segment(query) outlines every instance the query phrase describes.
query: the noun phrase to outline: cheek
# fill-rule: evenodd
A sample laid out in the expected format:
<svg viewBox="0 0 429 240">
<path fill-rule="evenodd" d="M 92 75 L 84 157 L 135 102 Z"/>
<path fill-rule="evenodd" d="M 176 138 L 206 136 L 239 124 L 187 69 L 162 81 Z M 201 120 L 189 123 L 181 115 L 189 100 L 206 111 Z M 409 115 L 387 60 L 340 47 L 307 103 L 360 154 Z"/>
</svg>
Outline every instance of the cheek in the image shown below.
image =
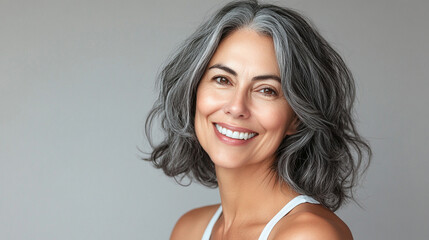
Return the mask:
<svg viewBox="0 0 429 240">
<path fill-rule="evenodd" d="M 211 83 L 203 82 L 197 90 L 196 109 L 196 114 L 204 116 L 208 116 L 221 110 L 225 104 L 231 97 L 232 92 L 218 89 L 210 84 Z"/>
<path fill-rule="evenodd" d="M 195 118 L 195 131 L 198 139 L 202 145 L 204 145 L 205 139 L 209 132 L 212 128 L 210 120 L 210 116 L 214 113 L 219 110 L 219 99 L 215 92 L 209 89 L 208 89 L 203 85 L 198 88 L 197 93 L 196 105 Z"/>
<path fill-rule="evenodd" d="M 293 111 L 289 108 L 287 104 L 280 103 L 274 103 L 271 105 L 265 105 L 259 108 L 258 113 L 261 125 L 266 129 L 264 130 L 270 131 L 274 130 L 280 133 L 284 133 L 290 124 L 292 119 L 293 119 L 294 115 Z"/>
<path fill-rule="evenodd" d="M 210 115 L 212 112 L 216 111 L 217 105 L 218 105 L 218 101 L 216 96 L 214 92 L 204 88 L 200 88 L 197 90 L 196 109 L 196 118 L 198 117 L 202 117 Z"/>
</svg>

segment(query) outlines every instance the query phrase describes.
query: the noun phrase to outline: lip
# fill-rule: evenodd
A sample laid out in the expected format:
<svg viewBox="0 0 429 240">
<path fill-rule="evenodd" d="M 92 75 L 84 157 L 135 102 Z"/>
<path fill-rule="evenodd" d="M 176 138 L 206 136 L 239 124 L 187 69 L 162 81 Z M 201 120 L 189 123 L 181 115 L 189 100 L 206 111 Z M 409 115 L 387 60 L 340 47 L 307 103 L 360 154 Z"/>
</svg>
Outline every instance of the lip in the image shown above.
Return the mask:
<svg viewBox="0 0 429 240">
<path fill-rule="evenodd" d="M 245 128 L 236 127 L 223 123 L 212 123 L 215 134 L 221 142 L 222 142 L 229 145 L 237 146 L 246 144 L 250 142 L 256 137 L 257 137 L 258 133 L 255 132 Z M 216 124 L 218 124 L 223 127 L 230 129 L 230 130 L 243 132 L 250 133 L 256 133 L 256 136 L 246 140 L 242 139 L 234 139 L 226 136 L 220 133 L 219 132 L 216 128 Z"/>
</svg>

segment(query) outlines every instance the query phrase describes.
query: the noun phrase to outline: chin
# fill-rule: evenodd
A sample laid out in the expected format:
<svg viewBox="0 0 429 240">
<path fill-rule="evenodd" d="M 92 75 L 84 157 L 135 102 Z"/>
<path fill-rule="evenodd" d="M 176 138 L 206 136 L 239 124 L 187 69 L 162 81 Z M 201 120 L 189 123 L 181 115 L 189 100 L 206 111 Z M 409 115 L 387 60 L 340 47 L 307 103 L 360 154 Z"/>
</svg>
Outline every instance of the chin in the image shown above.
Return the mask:
<svg viewBox="0 0 429 240">
<path fill-rule="evenodd" d="M 245 165 L 246 165 L 246 160 L 241 156 L 235 156 L 231 154 L 226 154 L 216 153 L 218 154 L 211 155 L 210 158 L 215 165 L 217 167 L 229 169 L 234 169 L 239 168 Z"/>
</svg>

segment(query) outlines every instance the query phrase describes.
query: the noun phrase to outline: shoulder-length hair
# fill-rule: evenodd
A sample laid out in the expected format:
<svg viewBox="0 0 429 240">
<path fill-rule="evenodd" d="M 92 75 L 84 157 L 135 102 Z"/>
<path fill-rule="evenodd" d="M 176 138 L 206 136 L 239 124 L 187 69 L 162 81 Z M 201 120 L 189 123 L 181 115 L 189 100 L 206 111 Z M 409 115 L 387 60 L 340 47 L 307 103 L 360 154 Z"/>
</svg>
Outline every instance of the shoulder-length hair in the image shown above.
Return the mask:
<svg viewBox="0 0 429 240">
<path fill-rule="evenodd" d="M 286 137 L 277 150 L 277 159 L 272 167 L 280 180 L 285 182 L 297 192 L 311 196 L 333 211 L 337 210 L 345 200 L 353 197 L 352 189 L 362 168 L 366 169 L 369 164 L 362 164 L 366 156 L 371 157 L 371 149 L 364 139 L 357 132 L 353 117 L 353 104 L 355 97 L 354 81 L 351 73 L 340 56 L 314 28 L 299 14 L 293 10 L 268 4 L 259 4 L 256 0 L 230 2 L 203 24 L 190 36 L 172 56 L 161 72 L 158 81 L 160 93 L 146 120 L 145 131 L 153 150 L 151 154 L 146 160 L 150 161 L 158 168 L 162 168 L 165 174 L 182 180 L 185 175 L 209 187 L 217 187 L 217 181 L 214 165 L 197 140 L 194 127 L 197 88 L 210 60 L 221 40 L 234 31 L 241 28 L 248 28 L 272 37 L 282 80 L 282 88 L 286 99 L 300 120 L 297 133 Z M 155 145 L 150 134 L 155 122 L 159 122 L 165 134 L 161 143 Z"/>
</svg>

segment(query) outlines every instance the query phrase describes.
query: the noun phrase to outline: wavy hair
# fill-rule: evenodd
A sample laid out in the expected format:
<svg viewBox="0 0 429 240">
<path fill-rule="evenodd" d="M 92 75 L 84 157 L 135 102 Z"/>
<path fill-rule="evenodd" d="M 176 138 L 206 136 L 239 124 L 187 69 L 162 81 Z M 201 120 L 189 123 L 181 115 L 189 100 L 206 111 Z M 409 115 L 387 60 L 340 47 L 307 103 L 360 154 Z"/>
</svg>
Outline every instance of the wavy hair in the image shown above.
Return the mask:
<svg viewBox="0 0 429 240">
<path fill-rule="evenodd" d="M 233 31 L 242 28 L 249 28 L 266 35 L 272 37 L 282 80 L 282 88 L 286 99 L 300 120 L 297 133 L 286 137 L 277 150 L 277 158 L 272 167 L 280 180 L 285 182 L 297 192 L 311 196 L 333 211 L 337 210 L 346 200 L 353 197 L 352 189 L 356 184 L 358 175 L 367 168 L 371 155 L 371 150 L 368 144 L 357 132 L 353 116 L 353 105 L 355 97 L 355 87 L 352 75 L 340 56 L 305 18 L 293 10 L 269 4 L 263 4 L 250 0 L 233 2 L 226 5 L 199 27 L 180 47 L 172 56 L 163 68 L 158 77 L 159 96 L 148 116 L 145 125 L 145 132 L 153 151 L 145 160 L 150 161 L 158 168 L 162 168 L 166 175 L 174 177 L 179 183 L 186 176 L 210 187 L 217 187 L 217 180 L 214 165 L 197 140 L 194 127 L 197 87 L 213 54 L 222 39 Z M 154 124 L 159 123 L 165 135 L 160 143 L 155 144 L 151 135 Z"/>
</svg>

